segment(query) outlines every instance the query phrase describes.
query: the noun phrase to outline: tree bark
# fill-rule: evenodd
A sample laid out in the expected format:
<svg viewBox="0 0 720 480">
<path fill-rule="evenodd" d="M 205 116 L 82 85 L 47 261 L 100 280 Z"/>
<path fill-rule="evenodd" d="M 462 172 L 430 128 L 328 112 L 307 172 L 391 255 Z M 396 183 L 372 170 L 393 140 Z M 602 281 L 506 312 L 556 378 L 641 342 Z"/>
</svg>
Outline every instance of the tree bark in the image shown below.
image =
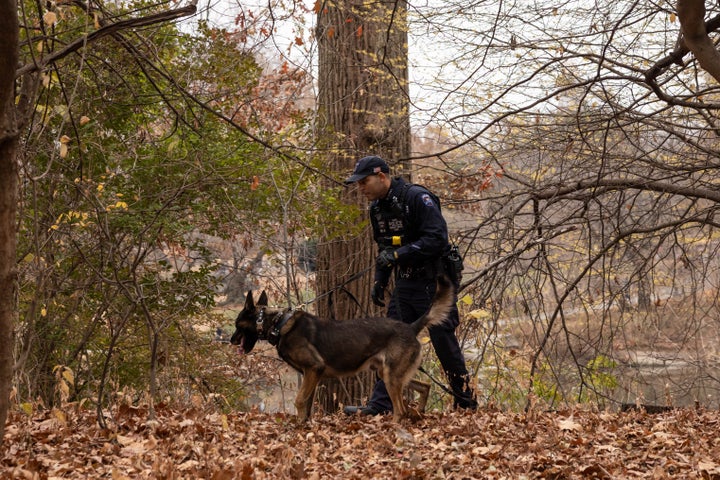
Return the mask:
<svg viewBox="0 0 720 480">
<path fill-rule="evenodd" d="M 13 358 L 13 330 L 15 310 L 16 276 L 16 229 L 15 224 L 17 205 L 18 174 L 16 156 L 18 141 L 18 132 L 15 118 L 14 91 L 14 75 L 19 59 L 19 28 L 16 2 L 12 0 L 0 0 L 0 444 L 2 443 L 9 406 L 9 398 L 12 382 Z"/>
<path fill-rule="evenodd" d="M 410 155 L 410 134 L 408 110 L 408 72 L 406 3 L 402 1 L 361 2 L 349 0 L 321 3 L 318 11 L 317 32 L 319 58 L 318 129 L 321 144 L 326 147 L 327 168 L 341 180 L 348 176 L 359 158 L 373 153 L 386 159 L 395 173 L 402 173 L 405 159 Z M 379 312 L 369 301 L 374 272 L 372 267 L 376 249 L 368 229 L 358 235 L 337 238 L 332 230 L 318 245 L 317 286 L 319 294 L 327 294 L 317 306 L 319 315 L 340 320 Z M 338 403 L 359 402 L 356 392 L 368 393 L 375 376 L 366 377 L 364 389 L 351 382 L 339 388 L 337 382 L 327 382 L 327 396 L 318 399 L 326 410 L 334 410 Z M 342 189 L 340 195 L 343 202 L 366 210 L 367 201 L 354 186 Z M 364 271 L 364 275 L 348 283 L 352 276 Z M 326 188 L 337 188 L 336 184 Z"/>
<path fill-rule="evenodd" d="M 410 154 L 410 137 L 407 86 L 408 81 L 406 7 L 403 2 L 379 2 L 367 4 L 343 1 L 323 4 L 318 14 L 319 74 L 318 113 L 318 130 L 325 140 L 328 169 L 342 179 L 348 176 L 359 158 L 366 155 L 375 154 L 385 158 L 397 174 L 403 173 L 404 161 Z M 359 306 L 346 295 L 334 295 L 332 309 L 326 301 L 318 304 L 319 314 L 340 319 L 355 316 L 370 308 L 369 293 L 372 282 L 372 262 L 374 250 L 369 232 L 353 237 L 321 242 L 319 249 L 318 287 L 320 293 L 330 291 L 358 272 L 370 268 L 367 275 L 345 287 L 359 300 Z M 367 200 L 353 187 L 342 189 L 341 196 L 344 202 L 366 210 Z"/>
<path fill-rule="evenodd" d="M 688 48 L 693 54 L 702 68 L 713 77 L 716 81 L 720 82 L 720 55 L 714 43 L 708 35 L 705 23 L 705 15 L 706 11 L 705 7 L 704 0 L 678 0 L 677 5 L 677 12 L 680 23 L 684 41 Z"/>
</svg>

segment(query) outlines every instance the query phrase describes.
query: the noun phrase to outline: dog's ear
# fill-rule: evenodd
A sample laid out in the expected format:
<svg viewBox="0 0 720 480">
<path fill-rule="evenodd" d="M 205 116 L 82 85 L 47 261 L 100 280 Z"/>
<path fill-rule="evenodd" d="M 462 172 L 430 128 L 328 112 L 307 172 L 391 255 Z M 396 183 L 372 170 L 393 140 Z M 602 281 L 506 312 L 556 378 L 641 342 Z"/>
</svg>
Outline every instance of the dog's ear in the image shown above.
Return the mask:
<svg viewBox="0 0 720 480">
<path fill-rule="evenodd" d="M 255 307 L 253 299 L 252 290 L 249 290 L 247 294 L 245 302 L 244 309 L 249 310 L 254 310 Z"/>
<path fill-rule="evenodd" d="M 268 304 L 268 297 L 265 291 L 264 290 L 261 294 L 259 299 L 258 300 L 258 305 L 263 306 L 267 306 Z"/>
</svg>

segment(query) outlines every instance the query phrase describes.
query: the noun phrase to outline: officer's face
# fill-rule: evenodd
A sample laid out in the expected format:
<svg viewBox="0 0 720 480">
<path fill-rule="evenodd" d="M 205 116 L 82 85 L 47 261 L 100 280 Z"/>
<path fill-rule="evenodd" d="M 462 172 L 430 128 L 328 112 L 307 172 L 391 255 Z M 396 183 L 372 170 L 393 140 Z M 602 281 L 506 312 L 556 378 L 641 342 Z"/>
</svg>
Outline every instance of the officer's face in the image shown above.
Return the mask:
<svg viewBox="0 0 720 480">
<path fill-rule="evenodd" d="M 360 191 L 367 199 L 371 201 L 383 198 L 386 196 L 390 186 L 389 176 L 382 172 L 376 174 L 370 175 L 362 179 L 357 182 Z"/>
</svg>

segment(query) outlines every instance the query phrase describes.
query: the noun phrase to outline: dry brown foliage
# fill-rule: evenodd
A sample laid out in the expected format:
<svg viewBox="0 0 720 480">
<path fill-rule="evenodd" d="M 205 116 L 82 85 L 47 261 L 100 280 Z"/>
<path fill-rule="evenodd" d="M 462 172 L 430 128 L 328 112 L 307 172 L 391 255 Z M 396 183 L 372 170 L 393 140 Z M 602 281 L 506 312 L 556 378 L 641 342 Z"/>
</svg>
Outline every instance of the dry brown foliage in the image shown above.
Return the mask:
<svg viewBox="0 0 720 480">
<path fill-rule="evenodd" d="M 208 479 L 319 478 L 443 478 L 462 479 L 485 478 L 720 478 L 720 438 L 717 434 L 720 420 L 718 411 L 677 410 L 653 416 L 642 411 L 614 413 L 579 410 L 555 412 L 508 413 L 485 408 L 476 412 L 432 413 L 414 422 L 392 423 L 389 417 L 362 418 L 339 415 L 316 415 L 309 424 L 298 425 L 292 415 L 253 412 L 224 414 L 202 406 L 183 408 L 158 406 L 156 421 L 147 421 L 147 409 L 124 406 L 113 412 L 112 429 L 100 430 L 92 412 L 82 409 L 37 412 L 31 416 L 18 411 L 11 414 L 0 456 L 0 478 L 45 479 L 72 478 L 155 479 L 201 478 Z"/>
</svg>

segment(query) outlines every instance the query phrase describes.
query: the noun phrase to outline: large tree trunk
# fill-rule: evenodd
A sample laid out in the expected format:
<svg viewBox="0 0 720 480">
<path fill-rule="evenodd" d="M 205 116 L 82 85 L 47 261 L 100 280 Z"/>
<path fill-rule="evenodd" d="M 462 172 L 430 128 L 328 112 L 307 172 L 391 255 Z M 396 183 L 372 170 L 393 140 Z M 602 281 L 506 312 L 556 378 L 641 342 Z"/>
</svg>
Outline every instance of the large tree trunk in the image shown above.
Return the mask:
<svg viewBox="0 0 720 480">
<path fill-rule="evenodd" d="M 342 0 L 336 2 L 321 3 L 317 24 L 319 59 L 318 129 L 327 148 L 327 168 L 341 180 L 350 174 L 358 158 L 375 153 L 385 158 L 397 174 L 402 171 L 402 162 L 410 154 L 410 138 L 407 85 L 407 36 L 406 5 L 403 1 L 357 2 Z M 319 294 L 333 292 L 317 305 L 319 316 L 338 319 L 349 318 L 373 312 L 374 308 L 369 300 L 373 274 L 372 267 L 375 249 L 368 230 L 358 236 L 341 238 L 333 237 L 332 230 L 318 245 L 317 285 Z M 319 400 L 326 410 L 332 410 L 340 403 L 355 403 L 368 393 L 374 377 L 367 376 L 361 389 L 349 382 L 341 388 L 334 382 L 327 382 L 328 391 L 321 389 Z M 355 188 L 342 189 L 341 197 L 345 203 L 357 205 L 364 211 L 367 203 Z M 333 290 L 355 274 L 366 269 L 367 274 L 337 290 Z"/>
<path fill-rule="evenodd" d="M 15 223 L 17 204 L 17 169 L 16 154 L 18 139 L 14 101 L 14 77 L 18 62 L 18 45 L 19 31 L 16 2 L 12 0 L 0 0 L 0 444 L 2 443 L 9 406 L 9 398 L 12 382 L 13 358 L 13 334 L 16 279 L 16 232 Z"/>
</svg>

